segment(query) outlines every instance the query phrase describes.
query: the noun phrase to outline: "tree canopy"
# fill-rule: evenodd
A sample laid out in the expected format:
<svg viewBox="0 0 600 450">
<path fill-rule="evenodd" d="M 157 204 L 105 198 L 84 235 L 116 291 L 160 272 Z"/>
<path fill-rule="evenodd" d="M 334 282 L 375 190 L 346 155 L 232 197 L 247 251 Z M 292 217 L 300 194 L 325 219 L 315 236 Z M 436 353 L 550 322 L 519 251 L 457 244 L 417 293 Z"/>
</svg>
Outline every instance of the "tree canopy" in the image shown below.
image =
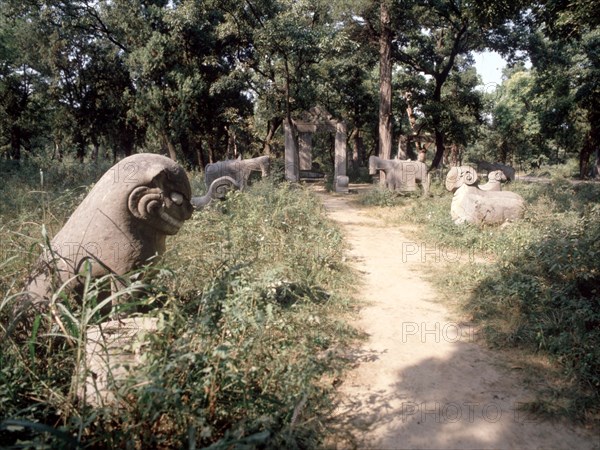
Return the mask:
<svg viewBox="0 0 600 450">
<path fill-rule="evenodd" d="M 489 2 L 362 0 L 344 2 L 316 0 L 174 1 L 0 0 L 0 153 L 10 160 L 44 152 L 58 158 L 69 152 L 83 161 L 105 153 L 114 158 L 143 149 L 160 151 L 191 166 L 203 167 L 209 162 L 238 155 L 280 154 L 282 150 L 281 124 L 318 104 L 347 123 L 354 164 L 360 166 L 370 154 L 404 155 L 401 142 L 431 142 L 432 151 L 425 155 L 426 146 L 407 147 L 409 157 L 426 156 L 432 168 L 458 161 L 464 155 L 516 164 L 537 161 L 542 156 L 552 162 L 579 156 L 581 177 L 596 173 L 589 160 L 600 149 L 600 64 L 598 19 L 593 12 L 593 2 L 542 1 L 538 2 Z M 509 60 L 503 84 L 492 96 L 484 94 L 474 68 L 473 53 L 486 50 L 498 51 Z"/>
</svg>

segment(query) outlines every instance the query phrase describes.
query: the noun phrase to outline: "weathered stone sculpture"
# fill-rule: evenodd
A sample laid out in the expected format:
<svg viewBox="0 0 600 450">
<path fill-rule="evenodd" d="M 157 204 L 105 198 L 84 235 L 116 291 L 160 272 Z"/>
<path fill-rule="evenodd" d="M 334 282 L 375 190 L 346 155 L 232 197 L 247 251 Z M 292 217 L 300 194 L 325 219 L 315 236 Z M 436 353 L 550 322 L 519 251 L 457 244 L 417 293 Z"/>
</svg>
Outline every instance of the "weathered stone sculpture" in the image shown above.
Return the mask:
<svg viewBox="0 0 600 450">
<path fill-rule="evenodd" d="M 105 322 L 97 325 L 90 326 L 85 332 L 85 359 L 74 376 L 77 378 L 78 394 L 81 400 L 91 406 L 104 406 L 108 405 L 121 406 L 127 399 L 129 393 L 128 389 L 135 390 L 127 380 L 134 377 L 138 383 L 143 376 L 144 352 L 149 343 L 149 336 L 156 333 L 159 327 L 158 319 L 147 317 L 130 317 Z"/>
<path fill-rule="evenodd" d="M 200 209 L 206 206 L 214 199 L 223 200 L 228 192 L 235 189 L 240 189 L 240 185 L 232 178 L 227 176 L 223 176 L 214 180 L 210 185 L 206 194 L 203 196 L 192 197 L 191 202 L 192 206 L 196 209 Z"/>
<path fill-rule="evenodd" d="M 488 182 L 484 184 L 479 185 L 479 189 L 486 191 L 502 191 L 502 184 L 507 182 L 508 180 L 506 176 L 503 171 L 499 170 L 495 170 L 488 173 Z"/>
<path fill-rule="evenodd" d="M 74 276 L 81 273 L 87 260 L 90 265 L 92 278 L 111 274 L 122 275 L 142 266 L 165 251 L 166 236 L 176 234 L 187 219 L 192 216 L 191 190 L 188 178 L 182 167 L 167 157 L 154 154 L 136 154 L 122 160 L 103 175 L 51 242 L 51 250 L 43 254 L 27 287 L 34 303 L 41 303 L 50 297 L 55 289 L 64 283 L 68 289 L 80 290 L 83 286 L 80 278 Z"/>
<path fill-rule="evenodd" d="M 260 171 L 263 177 L 268 175 L 270 163 L 269 156 L 260 156 L 260 157 L 245 159 L 237 158 L 239 159 L 220 161 L 215 163 L 209 164 L 205 167 L 205 179 L 206 185 L 210 188 L 211 184 L 216 180 L 223 177 L 229 177 L 234 180 L 236 185 L 242 190 L 246 187 L 250 175 L 252 171 Z"/>
<path fill-rule="evenodd" d="M 477 164 L 477 171 L 479 172 L 488 171 L 486 172 L 502 171 L 508 181 L 512 181 L 515 179 L 516 173 L 514 168 L 505 164 L 499 163 L 490 163 L 486 161 L 479 161 Z"/>
<path fill-rule="evenodd" d="M 417 188 L 417 184 L 421 184 L 423 195 L 428 195 L 430 180 L 426 164 L 420 161 L 386 160 L 376 156 L 369 157 L 369 173 L 374 176 L 378 170 L 384 171 L 386 175 L 386 179 L 385 183 L 388 188 L 395 191 L 406 192 L 415 191 Z"/>
<path fill-rule="evenodd" d="M 499 224 L 523 217 L 525 203 L 521 196 L 512 192 L 504 192 L 496 190 L 483 190 L 478 186 L 477 173 L 472 167 L 466 166 L 452 167 L 446 176 L 446 189 L 454 193 L 451 206 L 451 218 L 457 224 L 468 222 L 479 225 L 486 224 Z"/>
</svg>

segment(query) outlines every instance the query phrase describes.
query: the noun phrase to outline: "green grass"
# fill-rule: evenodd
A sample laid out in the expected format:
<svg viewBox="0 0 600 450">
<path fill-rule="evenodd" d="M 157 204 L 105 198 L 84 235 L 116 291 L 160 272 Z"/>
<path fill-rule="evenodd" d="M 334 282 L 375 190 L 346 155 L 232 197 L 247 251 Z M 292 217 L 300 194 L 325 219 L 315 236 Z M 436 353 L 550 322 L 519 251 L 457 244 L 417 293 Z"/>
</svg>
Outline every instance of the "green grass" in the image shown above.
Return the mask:
<svg viewBox="0 0 600 450">
<path fill-rule="evenodd" d="M 380 185 L 376 184 L 369 190 L 359 194 L 357 201 L 360 205 L 366 206 L 389 207 L 400 206 L 406 204 L 408 199 L 411 194 L 409 193 L 401 193 L 395 192 Z"/>
<path fill-rule="evenodd" d="M 501 348 L 517 348 L 532 354 L 547 355 L 561 370 L 560 379 L 540 396 L 534 409 L 583 420 L 598 420 L 600 396 L 600 185 L 591 183 L 573 184 L 562 178 L 547 184 L 514 183 L 506 188 L 522 194 L 528 206 L 524 218 L 506 227 L 480 227 L 468 225 L 455 225 L 450 218 L 451 195 L 439 185 L 433 188 L 434 196 L 425 202 L 419 201 L 399 209 L 393 217 L 396 223 L 409 223 L 418 225 L 419 238 L 440 250 L 437 265 L 431 265 L 431 275 L 440 292 L 459 304 L 464 314 L 480 324 L 488 344 Z"/>
<path fill-rule="evenodd" d="M 266 448 L 315 448 L 327 435 L 326 419 L 332 408 L 333 382 L 346 367 L 340 351 L 358 337 L 345 320 L 353 308 L 349 293 L 351 273 L 342 263 L 343 240 L 339 231 L 327 220 L 317 199 L 302 189 L 264 179 L 243 193 L 237 192 L 191 217 L 177 236 L 167 239 L 168 248 L 140 302 L 156 306 L 146 314 L 159 320 L 158 332 L 150 335 L 142 369 L 131 383 L 114 393 L 122 406 L 89 407 L 78 397 L 73 375 L 82 360 L 82 337 L 87 326 L 101 320 L 97 310 L 99 299 L 93 281 L 81 302 L 74 301 L 67 293 L 61 293 L 58 315 L 39 315 L 23 339 L 2 341 L 0 357 L 0 446 L 16 445 L 17 440 L 31 447 L 71 448 L 74 444 L 84 448 L 228 448 L 245 445 Z M 0 236 L 4 249 L 0 266 L 0 334 L 10 326 L 13 296 L 23 288 L 24 280 L 42 245 L 41 225 L 56 231 L 102 172 L 81 171 L 76 177 L 68 167 L 47 166 L 43 196 L 31 194 L 39 188 L 39 165 L 29 164 L 19 168 L 10 167 L 10 184 L 2 185 L 2 194 L 13 193 L 12 203 L 0 210 Z M 195 193 L 201 188 L 201 176 L 191 174 Z"/>
</svg>

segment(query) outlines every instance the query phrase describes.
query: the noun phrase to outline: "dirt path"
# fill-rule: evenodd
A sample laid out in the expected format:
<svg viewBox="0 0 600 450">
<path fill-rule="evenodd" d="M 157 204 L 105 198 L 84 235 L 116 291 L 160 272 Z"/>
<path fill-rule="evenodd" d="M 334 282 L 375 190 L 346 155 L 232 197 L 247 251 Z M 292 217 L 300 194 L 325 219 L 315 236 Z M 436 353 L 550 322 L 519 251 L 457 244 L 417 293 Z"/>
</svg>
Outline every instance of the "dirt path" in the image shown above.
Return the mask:
<svg viewBox="0 0 600 450">
<path fill-rule="evenodd" d="M 423 257 L 436 258 L 430 250 L 377 219 L 369 216 L 367 211 L 352 205 L 349 196 L 322 195 L 323 203 L 331 218 L 341 224 L 351 247 L 348 255 L 357 270 L 364 274 L 364 299 L 367 304 L 362 310 L 356 325 L 367 333 L 370 339 L 356 352 L 357 366 L 352 370 L 339 388 L 340 395 L 339 420 L 341 433 L 347 435 L 332 444 L 332 448 L 387 449 L 587 449 L 600 448 L 600 442 L 587 431 L 575 429 L 567 425 L 540 421 L 517 409 L 518 404 L 533 398 L 518 382 L 518 376 L 496 360 L 497 355 L 473 342 L 473 327 L 457 321 L 443 304 L 436 302 L 433 287 L 419 275 Z"/>
</svg>

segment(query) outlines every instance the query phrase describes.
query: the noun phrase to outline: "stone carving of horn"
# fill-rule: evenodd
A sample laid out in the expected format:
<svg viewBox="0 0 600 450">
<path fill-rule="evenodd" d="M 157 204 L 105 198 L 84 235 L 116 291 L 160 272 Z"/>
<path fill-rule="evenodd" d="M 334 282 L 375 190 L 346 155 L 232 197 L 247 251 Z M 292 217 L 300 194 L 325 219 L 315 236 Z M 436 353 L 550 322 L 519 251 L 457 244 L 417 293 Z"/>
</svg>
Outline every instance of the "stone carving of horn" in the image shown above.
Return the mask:
<svg viewBox="0 0 600 450">
<path fill-rule="evenodd" d="M 130 212 L 137 218 L 143 220 L 148 220 L 155 216 L 162 206 L 162 195 L 159 188 L 150 188 L 146 186 L 141 186 L 134 189 L 129 196 L 128 201 L 128 207 Z"/>
<path fill-rule="evenodd" d="M 200 209 L 208 205 L 212 199 L 224 199 L 227 193 L 228 192 L 233 189 L 239 189 L 240 185 L 232 178 L 228 176 L 223 176 L 213 181 L 210 186 L 207 193 L 203 196 L 199 197 L 194 197 L 191 199 L 191 203 L 195 209 Z"/>
<path fill-rule="evenodd" d="M 478 179 L 478 175 L 476 171 L 473 167 L 467 166 L 463 166 L 465 167 L 461 167 L 463 182 L 468 185 L 472 185 L 476 184 Z"/>
</svg>

